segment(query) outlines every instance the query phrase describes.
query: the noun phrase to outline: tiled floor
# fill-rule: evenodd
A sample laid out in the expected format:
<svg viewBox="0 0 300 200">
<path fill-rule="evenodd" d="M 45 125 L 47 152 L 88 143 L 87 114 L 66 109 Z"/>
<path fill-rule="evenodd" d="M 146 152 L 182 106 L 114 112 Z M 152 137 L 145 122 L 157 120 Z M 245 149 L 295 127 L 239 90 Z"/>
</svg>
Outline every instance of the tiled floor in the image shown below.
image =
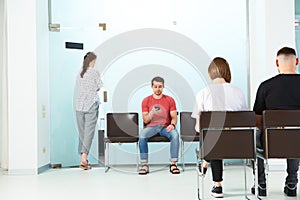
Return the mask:
<svg viewBox="0 0 300 200">
<path fill-rule="evenodd" d="M 197 179 L 195 167 L 189 165 L 186 170 L 179 175 L 173 175 L 169 173 L 167 166 L 150 166 L 150 173 L 145 176 L 141 176 L 137 175 L 136 170 L 133 166 L 122 167 L 118 165 L 118 169 L 112 168 L 108 173 L 104 173 L 104 167 L 95 167 L 89 171 L 83 171 L 77 168 L 52 169 L 36 176 L 11 176 L 5 175 L 5 172 L 1 171 L 0 178 L 0 199 L 3 200 L 90 200 L 120 200 L 122 199 L 135 200 L 197 200 Z M 235 200 L 239 200 L 244 199 L 244 173 L 242 166 L 236 166 L 230 165 L 224 167 L 224 180 L 223 184 L 224 194 L 224 199 Z M 300 199 L 300 197 L 297 198 L 285 197 L 282 191 L 284 183 L 285 172 L 278 172 L 272 171 L 269 176 L 269 197 L 263 199 L 286 200 Z M 205 199 L 215 199 L 210 196 L 210 190 L 212 186 L 211 175 L 210 169 L 205 178 Z M 253 177 L 251 173 L 251 169 L 247 167 L 248 187 L 247 191 L 251 200 L 255 197 L 249 193 L 253 182 Z"/>
</svg>

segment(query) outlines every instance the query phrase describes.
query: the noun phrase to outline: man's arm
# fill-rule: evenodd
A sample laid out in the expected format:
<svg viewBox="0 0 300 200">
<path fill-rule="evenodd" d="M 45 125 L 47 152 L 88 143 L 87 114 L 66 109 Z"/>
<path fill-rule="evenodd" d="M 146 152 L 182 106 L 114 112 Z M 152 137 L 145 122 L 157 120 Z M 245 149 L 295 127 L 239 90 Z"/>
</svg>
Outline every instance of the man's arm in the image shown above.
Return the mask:
<svg viewBox="0 0 300 200">
<path fill-rule="evenodd" d="M 170 111 L 171 120 L 170 124 L 166 127 L 166 131 L 169 132 L 172 130 L 174 130 L 177 122 L 177 112 L 176 110 L 174 111 Z"/>
<path fill-rule="evenodd" d="M 147 124 L 150 123 L 152 115 L 151 117 L 150 113 L 146 112 L 144 112 L 142 113 L 143 121 L 146 125 Z"/>
<path fill-rule="evenodd" d="M 176 125 L 177 121 L 177 111 L 176 110 L 174 111 L 170 111 L 171 120 L 171 124 Z"/>
</svg>

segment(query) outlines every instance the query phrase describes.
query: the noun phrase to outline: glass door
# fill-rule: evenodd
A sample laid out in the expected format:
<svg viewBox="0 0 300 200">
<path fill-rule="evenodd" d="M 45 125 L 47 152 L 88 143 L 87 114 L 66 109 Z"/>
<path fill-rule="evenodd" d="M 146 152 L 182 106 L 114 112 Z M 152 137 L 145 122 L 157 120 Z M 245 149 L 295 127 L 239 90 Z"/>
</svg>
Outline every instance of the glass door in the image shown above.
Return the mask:
<svg viewBox="0 0 300 200">
<path fill-rule="evenodd" d="M 166 82 L 165 93 L 174 97 L 178 111 L 191 111 L 193 106 L 196 93 L 209 83 L 207 72 L 208 64 L 214 56 L 221 56 L 227 59 L 231 66 L 233 79 L 232 83 L 240 87 L 248 95 L 247 55 L 246 18 L 246 1 L 229 0 L 225 1 L 187 0 L 189 1 L 171 0 L 164 1 L 156 0 L 151 1 L 131 0 L 91 0 L 81 1 L 67 0 L 63 1 L 52 0 L 52 24 L 60 23 L 60 32 L 50 32 L 50 69 L 51 138 L 51 163 L 66 166 L 74 166 L 78 165 L 80 158 L 77 153 L 78 136 L 76 126 L 73 101 L 75 78 L 81 67 L 82 59 L 86 51 L 95 51 L 98 55 L 96 67 L 102 74 L 104 85 L 103 91 L 107 91 L 107 102 L 102 102 L 98 129 L 105 129 L 105 115 L 109 112 L 137 112 L 141 115 L 141 102 L 143 98 L 151 94 L 150 82 L 153 77 L 158 75 L 164 77 Z M 116 145 L 110 150 L 110 164 L 130 164 L 135 163 L 135 145 Z M 150 148 L 150 163 L 167 163 L 169 156 L 169 144 L 153 144 Z M 98 141 L 96 133 L 89 159 L 93 164 L 98 163 Z M 198 145 L 194 143 L 190 146 L 186 145 L 185 162 L 194 162 L 194 149 Z M 83 49 L 71 49 L 65 48 L 65 42 L 73 42 L 83 44 Z M 140 116 L 140 126 L 142 129 L 142 120 Z"/>
</svg>

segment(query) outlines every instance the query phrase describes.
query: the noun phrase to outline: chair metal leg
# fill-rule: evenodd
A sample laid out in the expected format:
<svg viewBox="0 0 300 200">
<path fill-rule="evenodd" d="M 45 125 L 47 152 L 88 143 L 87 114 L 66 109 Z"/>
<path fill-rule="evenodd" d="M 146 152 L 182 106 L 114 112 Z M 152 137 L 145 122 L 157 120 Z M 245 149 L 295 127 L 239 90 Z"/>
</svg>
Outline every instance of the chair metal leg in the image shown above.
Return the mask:
<svg viewBox="0 0 300 200">
<path fill-rule="evenodd" d="M 259 158 L 254 158 L 253 161 L 254 178 L 254 186 L 253 186 L 255 189 L 255 199 L 257 199 L 261 200 L 261 199 L 258 194 L 259 194 L 258 191 L 258 172 L 257 159 Z"/>
<path fill-rule="evenodd" d="M 107 173 L 108 172 L 110 168 L 109 163 L 109 142 L 107 142 L 105 146 L 106 146 L 105 151 L 105 173 Z"/>
<path fill-rule="evenodd" d="M 138 148 L 138 142 L 136 142 L 136 154 L 137 168 L 137 173 L 139 170 L 139 161 Z"/>
<path fill-rule="evenodd" d="M 203 187 L 201 192 L 200 188 L 201 186 L 200 187 L 200 182 L 199 178 L 200 179 L 199 172 L 198 168 L 199 170 L 199 160 L 197 159 L 196 169 L 197 183 L 197 192 L 198 200 L 204 199 L 203 196 Z"/>
<path fill-rule="evenodd" d="M 248 163 L 247 159 L 245 159 L 244 166 L 244 181 L 245 187 L 244 191 L 245 199 L 249 200 L 250 199 L 247 194 L 247 163 Z M 255 194 L 259 194 L 258 193 L 258 170 L 256 165 L 256 161 L 254 158 L 254 174 L 255 172 L 254 177 L 254 182 Z M 255 199 L 261 199 L 257 196 L 259 195 L 255 195 Z"/>
<path fill-rule="evenodd" d="M 269 166 L 268 159 L 266 159 L 265 169 L 266 177 L 266 194 L 268 197 L 268 190 L 269 176 Z"/>
<path fill-rule="evenodd" d="M 198 171 L 199 167 L 199 159 L 197 155 L 196 156 L 196 169 L 197 183 L 197 192 L 198 200 L 201 200 L 200 193 L 200 184 L 199 181 L 200 183 L 199 178 L 199 169 Z"/>
<path fill-rule="evenodd" d="M 247 182 L 246 167 L 246 162 L 244 162 L 244 186 L 245 186 L 244 190 L 245 198 L 248 199 L 247 194 Z"/>
<path fill-rule="evenodd" d="M 198 168 L 198 163 L 197 166 L 196 172 L 197 178 L 197 192 L 198 200 L 201 200 L 200 193 L 200 185 L 199 181 L 200 183 L 199 179 Z"/>
<path fill-rule="evenodd" d="M 204 188 L 205 190 L 204 185 L 204 177 L 206 176 L 202 175 L 201 176 L 201 191 L 202 189 L 201 195 L 201 199 L 204 199 Z M 203 173 L 204 169 L 203 164 L 201 164 L 201 170 Z M 203 160 L 202 158 L 201 163 L 203 163 L 204 159 Z"/>
<path fill-rule="evenodd" d="M 261 199 L 258 195 L 258 172 L 257 161 L 257 157 L 254 161 L 255 169 L 255 177 L 254 175 L 255 179 L 254 186 L 256 188 L 255 191 L 257 195 L 256 194 L 256 199 L 262 200 Z"/>
<path fill-rule="evenodd" d="M 248 164 L 247 159 L 243 160 L 245 161 L 244 164 L 244 181 L 245 187 L 244 191 L 245 199 L 249 200 L 250 199 L 247 195 L 247 162 Z"/>
<path fill-rule="evenodd" d="M 201 155 L 196 154 L 197 160 L 197 167 L 196 172 L 197 170 L 198 183 L 197 181 L 198 185 L 198 198 L 199 200 L 203 200 L 204 198 L 204 177 L 205 176 L 201 175 L 201 189 L 200 191 L 199 178 L 199 162 L 201 162 L 201 171 L 204 172 L 203 164 L 204 158 L 204 149 L 203 145 L 200 145 L 200 142 L 199 144 L 199 153 L 200 151 Z M 202 137 L 200 138 L 201 144 L 204 144 L 203 143 L 204 139 L 203 136 L 203 132 L 201 135 Z"/>
<path fill-rule="evenodd" d="M 199 163 L 200 161 L 202 164 L 203 160 L 203 159 L 198 160 L 198 158 L 196 162 L 196 166 L 197 182 L 197 188 L 198 198 L 199 200 L 203 200 L 204 198 L 204 175 L 199 175 Z M 201 169 L 203 172 L 204 168 L 203 170 L 203 165 L 201 165 L 202 169 Z M 199 180 L 201 177 L 201 183 L 200 185 L 200 180 Z"/>
<path fill-rule="evenodd" d="M 184 141 L 181 141 L 181 157 L 182 167 L 182 171 L 185 171 L 185 167 L 184 156 Z"/>
<path fill-rule="evenodd" d="M 107 163 L 107 143 L 105 140 L 104 145 L 104 169 L 106 173 Z"/>
</svg>

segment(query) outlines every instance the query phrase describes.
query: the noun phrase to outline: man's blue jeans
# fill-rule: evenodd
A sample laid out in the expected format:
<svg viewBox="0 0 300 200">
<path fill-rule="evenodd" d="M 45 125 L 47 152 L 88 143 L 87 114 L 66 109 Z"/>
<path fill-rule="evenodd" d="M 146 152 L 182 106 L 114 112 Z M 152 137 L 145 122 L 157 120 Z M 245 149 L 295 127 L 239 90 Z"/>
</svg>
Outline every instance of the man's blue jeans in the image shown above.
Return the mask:
<svg viewBox="0 0 300 200">
<path fill-rule="evenodd" d="M 142 163 L 144 162 L 148 162 L 148 139 L 156 135 L 164 136 L 165 137 L 169 138 L 171 144 L 170 145 L 170 149 L 171 161 L 173 161 L 177 162 L 178 158 L 179 146 L 179 135 L 176 129 L 173 130 L 169 132 L 166 131 L 166 127 L 162 126 L 153 126 L 151 127 L 147 127 L 142 130 L 139 136 L 139 142 L 140 158 Z"/>
</svg>

